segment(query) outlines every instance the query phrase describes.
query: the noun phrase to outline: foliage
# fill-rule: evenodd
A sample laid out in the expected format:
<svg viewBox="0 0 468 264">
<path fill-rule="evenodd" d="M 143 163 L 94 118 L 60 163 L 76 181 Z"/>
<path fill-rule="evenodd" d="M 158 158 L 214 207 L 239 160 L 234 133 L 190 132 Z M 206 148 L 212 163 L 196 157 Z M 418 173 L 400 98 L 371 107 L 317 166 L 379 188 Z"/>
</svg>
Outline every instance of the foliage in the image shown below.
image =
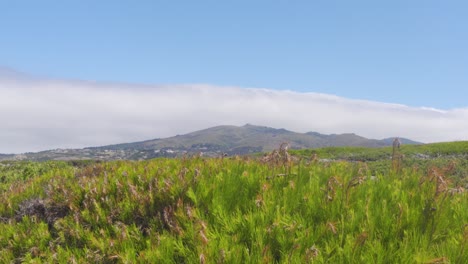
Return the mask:
<svg viewBox="0 0 468 264">
<path fill-rule="evenodd" d="M 306 158 L 295 160 L 287 155 L 287 151 L 279 151 L 271 159 L 227 158 L 205 159 L 200 157 L 177 159 L 158 159 L 138 162 L 122 161 L 82 164 L 57 162 L 39 163 L 10 163 L 0 169 L 5 178 L 0 184 L 0 262 L 67 263 L 345 263 L 461 263 L 468 258 L 468 194 L 459 185 L 462 180 L 453 180 L 459 167 L 467 163 L 439 163 L 428 160 L 424 168 L 405 163 L 400 173 L 391 172 L 390 167 L 373 169 L 367 163 L 346 161 L 324 162 Z M 375 160 L 383 164 L 390 160 Z"/>
<path fill-rule="evenodd" d="M 392 147 L 369 148 L 363 147 L 325 147 L 327 148 L 310 149 L 290 151 L 297 156 L 309 157 L 315 154 L 320 158 L 329 159 L 334 159 L 338 160 L 340 159 L 358 161 L 373 161 L 385 159 L 389 159 L 392 154 Z M 468 141 L 461 141 L 459 142 L 448 142 L 417 145 L 402 145 L 401 152 L 408 158 L 416 157 L 425 158 L 435 158 L 451 156 L 454 157 L 468 157 Z"/>
<path fill-rule="evenodd" d="M 449 142 L 418 145 L 403 145 L 400 150 L 403 155 L 403 165 L 408 168 L 413 167 L 425 173 L 433 167 L 448 167 L 452 168 L 446 176 L 450 178 L 459 185 L 468 188 L 468 141 L 461 141 L 459 142 Z M 326 148 L 300 150 L 291 150 L 292 154 L 302 159 L 316 159 L 323 162 L 338 161 L 361 162 L 365 162 L 369 169 L 375 174 L 388 175 L 391 171 L 391 162 L 388 161 L 392 158 L 392 147 L 371 148 L 361 147 L 328 147 Z"/>
</svg>

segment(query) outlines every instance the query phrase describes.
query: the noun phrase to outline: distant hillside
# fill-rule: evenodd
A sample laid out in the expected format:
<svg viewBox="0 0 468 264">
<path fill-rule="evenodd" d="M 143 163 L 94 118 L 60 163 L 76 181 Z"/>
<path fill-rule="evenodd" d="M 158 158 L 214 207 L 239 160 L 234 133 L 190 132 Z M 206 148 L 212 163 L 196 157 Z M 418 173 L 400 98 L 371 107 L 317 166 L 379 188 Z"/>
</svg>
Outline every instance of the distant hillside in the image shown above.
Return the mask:
<svg viewBox="0 0 468 264">
<path fill-rule="evenodd" d="M 224 153 L 231 155 L 240 155 L 259 152 L 267 152 L 277 148 L 284 142 L 290 143 L 290 149 L 305 149 L 325 147 L 344 146 L 379 147 L 392 145 L 392 139 L 378 140 L 365 138 L 354 134 L 338 134 L 326 135 L 315 132 L 299 133 L 286 130 L 248 124 L 241 127 L 233 126 L 218 126 L 182 135 L 161 139 L 156 139 L 138 142 L 70 150 L 53 150 L 36 153 L 27 153 L 21 156 L 16 155 L 17 159 L 47 160 L 52 159 L 101 159 L 105 160 L 116 159 L 146 159 L 164 156 L 169 157 L 177 156 L 186 153 L 203 153 L 208 156 L 215 156 Z M 406 139 L 401 139 L 404 144 L 419 144 L 417 142 Z"/>
<path fill-rule="evenodd" d="M 10 159 L 29 160 L 49 160 L 58 159 L 62 160 L 83 159 L 99 159 L 103 160 L 124 159 L 148 159 L 158 157 L 171 157 L 178 156 L 188 153 L 202 153 L 207 156 L 215 156 L 225 153 L 229 155 L 243 155 L 251 153 L 272 151 L 284 142 L 290 143 L 290 149 L 306 149 L 326 147 L 346 146 L 377 147 L 388 146 L 392 144 L 392 138 L 381 140 L 369 139 L 353 134 L 338 134 L 326 135 L 315 132 L 298 133 L 287 130 L 248 124 L 242 127 L 232 126 L 218 126 L 182 135 L 161 139 L 156 139 L 138 142 L 80 149 L 60 149 L 17 155 L 1 155 L 0 160 Z M 418 142 L 406 139 L 401 139 L 404 144 L 418 144 Z"/>
<path fill-rule="evenodd" d="M 401 144 L 408 145 L 417 145 L 422 143 L 418 142 L 409 139 L 403 138 L 399 138 L 401 143 Z M 381 140 L 382 141 L 387 145 L 392 145 L 394 138 L 386 138 Z"/>
<path fill-rule="evenodd" d="M 299 133 L 286 130 L 248 124 L 241 127 L 233 126 L 218 126 L 186 134 L 163 139 L 157 139 L 140 142 L 107 146 L 99 147 L 92 149 L 102 149 L 123 150 L 127 149 L 144 150 L 162 150 L 173 149 L 183 150 L 191 152 L 202 151 L 221 151 L 230 154 L 244 154 L 254 152 L 270 151 L 277 148 L 284 142 L 289 142 L 291 149 L 302 149 L 337 146 L 352 146 L 375 147 L 387 146 L 393 143 L 381 140 L 368 139 L 354 134 L 326 135 L 314 132 L 304 133 Z M 419 143 L 406 139 L 402 139 L 406 142 L 412 142 L 409 144 L 417 144 Z"/>
</svg>

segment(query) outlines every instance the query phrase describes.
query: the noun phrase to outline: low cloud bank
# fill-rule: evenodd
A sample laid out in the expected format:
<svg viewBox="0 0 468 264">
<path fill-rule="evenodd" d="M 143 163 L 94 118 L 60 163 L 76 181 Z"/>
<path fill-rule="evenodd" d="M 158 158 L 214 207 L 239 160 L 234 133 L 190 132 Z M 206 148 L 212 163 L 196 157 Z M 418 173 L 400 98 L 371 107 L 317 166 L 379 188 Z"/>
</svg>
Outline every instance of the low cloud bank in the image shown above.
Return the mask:
<svg viewBox="0 0 468 264">
<path fill-rule="evenodd" d="M 221 87 L 209 85 L 168 85 L 156 86 L 49 80 L 29 78 L 4 78 L 0 77 L 0 153 L 17 153 L 58 148 L 77 148 L 135 141 L 171 136 L 219 125 L 243 125 L 248 123 L 286 129 L 299 132 L 315 131 L 322 133 L 355 133 L 366 137 L 379 139 L 392 136 L 406 137 L 417 141 L 428 142 L 468 140 L 468 108 L 444 111 L 430 108 L 417 108 L 401 105 L 359 100 L 353 100 L 325 94 L 232 87 Z"/>
</svg>

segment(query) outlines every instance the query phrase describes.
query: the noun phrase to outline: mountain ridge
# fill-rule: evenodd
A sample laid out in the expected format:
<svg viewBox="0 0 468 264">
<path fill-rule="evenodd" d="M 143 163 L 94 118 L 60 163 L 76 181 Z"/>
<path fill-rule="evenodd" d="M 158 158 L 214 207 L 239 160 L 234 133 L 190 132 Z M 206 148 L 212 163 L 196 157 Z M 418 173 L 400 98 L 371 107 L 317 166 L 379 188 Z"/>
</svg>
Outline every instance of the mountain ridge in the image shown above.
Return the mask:
<svg viewBox="0 0 468 264">
<path fill-rule="evenodd" d="M 43 160 L 58 159 L 62 160 L 79 159 L 100 159 L 104 160 L 121 159 L 147 159 L 159 157 L 171 157 L 183 155 L 189 153 L 202 153 L 207 156 L 215 156 L 225 153 L 229 155 L 242 155 L 260 152 L 270 152 L 284 142 L 289 143 L 291 149 L 302 149 L 326 147 L 343 146 L 382 147 L 391 145 L 394 138 L 387 138 L 382 140 L 370 139 L 351 133 L 325 135 L 317 132 L 298 133 L 282 128 L 274 128 L 247 124 L 243 126 L 221 125 L 167 138 L 159 138 L 142 141 L 76 149 L 63 149 L 51 150 L 34 153 L 26 153 L 19 155 L 0 155 L 0 160 L 14 157 L 18 159 L 37 160 Z M 422 144 L 418 142 L 402 138 L 402 144 Z"/>
<path fill-rule="evenodd" d="M 287 130 L 283 128 L 278 129 L 269 127 L 247 124 L 243 126 L 233 126 L 225 125 L 217 126 L 167 138 L 159 138 L 136 142 L 102 146 L 98 147 L 90 147 L 86 149 L 124 149 L 128 148 L 137 149 L 150 149 L 172 147 L 189 148 L 193 145 L 202 144 L 215 144 L 226 147 L 245 146 L 262 146 L 262 150 L 266 151 L 270 151 L 278 147 L 281 143 L 286 142 L 290 143 L 293 149 L 335 146 L 357 146 L 378 147 L 391 145 L 393 138 L 388 138 L 383 140 L 369 139 L 357 135 L 353 133 L 333 134 L 328 135 L 315 132 L 300 133 Z M 407 144 L 420 144 L 422 143 L 406 139 L 401 139 Z M 259 136 L 263 137 L 261 140 Z"/>
<path fill-rule="evenodd" d="M 0 154 L 0 160 L 14 159 L 25 160 L 73 160 L 88 159 L 111 160 L 127 159 L 131 160 L 148 159 L 159 157 L 173 157 L 188 154 L 202 153 L 207 156 L 218 156 L 222 154 L 235 155 L 243 155 L 261 152 L 270 152 L 284 142 L 289 143 L 291 149 L 304 149 L 339 146 L 384 147 L 392 144 L 393 138 L 388 138 L 381 140 L 364 138 L 353 133 L 335 134 L 328 135 L 315 132 L 300 133 L 281 128 L 276 128 L 247 124 L 243 126 L 222 125 L 208 128 L 181 135 L 165 138 L 159 138 L 142 141 L 76 149 L 59 149 L 16 155 Z M 400 139 L 403 144 L 421 144 L 421 143 L 407 139 Z"/>
</svg>

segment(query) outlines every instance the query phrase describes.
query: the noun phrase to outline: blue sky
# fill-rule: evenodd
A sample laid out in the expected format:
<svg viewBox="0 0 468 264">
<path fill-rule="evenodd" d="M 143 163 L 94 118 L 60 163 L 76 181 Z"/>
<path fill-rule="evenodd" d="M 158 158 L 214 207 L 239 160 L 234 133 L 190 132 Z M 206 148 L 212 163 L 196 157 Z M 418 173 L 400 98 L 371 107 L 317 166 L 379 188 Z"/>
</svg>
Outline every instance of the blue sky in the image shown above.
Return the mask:
<svg viewBox="0 0 468 264">
<path fill-rule="evenodd" d="M 417 107 L 423 106 L 444 109 L 468 107 L 468 5 L 466 1 L 232 1 L 44 1 L 0 1 L 0 66 L 50 78 L 152 84 L 208 84 L 222 86 L 253 87 L 333 94 L 343 97 L 401 104 Z"/>
<path fill-rule="evenodd" d="M 405 137 L 425 143 L 468 139 L 468 1 L 397 0 L 391 1 L 241 1 L 144 1 L 34 0 L 0 1 L 0 153 L 17 153 L 58 148 L 77 148 L 137 141 L 172 136 L 219 125 L 243 125 L 247 123 L 304 132 L 312 131 L 326 134 L 353 133 L 369 138 Z"/>
</svg>

